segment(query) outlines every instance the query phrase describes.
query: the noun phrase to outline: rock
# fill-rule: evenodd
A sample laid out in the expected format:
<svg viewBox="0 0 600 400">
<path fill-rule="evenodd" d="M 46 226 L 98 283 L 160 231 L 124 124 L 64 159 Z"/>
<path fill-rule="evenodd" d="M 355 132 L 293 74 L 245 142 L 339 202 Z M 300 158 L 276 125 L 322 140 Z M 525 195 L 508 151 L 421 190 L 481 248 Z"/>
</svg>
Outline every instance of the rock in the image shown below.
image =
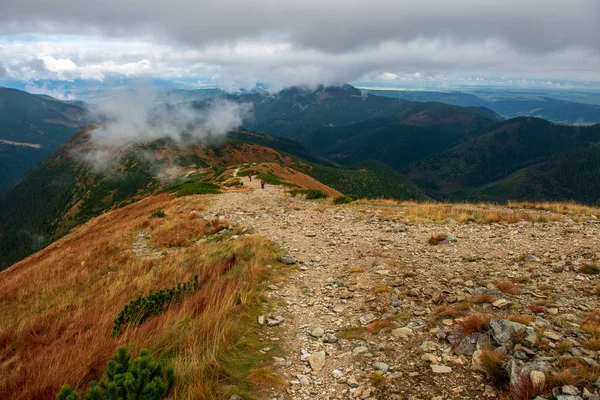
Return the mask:
<svg viewBox="0 0 600 400">
<path fill-rule="evenodd" d="M 310 380 L 308 376 L 301 374 L 297 374 L 296 377 L 300 383 L 301 386 L 310 386 Z"/>
<path fill-rule="evenodd" d="M 354 294 L 348 290 L 347 289 L 343 289 L 340 293 L 340 298 L 343 299 L 348 299 L 354 297 Z"/>
<path fill-rule="evenodd" d="M 556 341 L 557 341 L 561 340 L 561 336 L 554 332 L 548 331 L 546 331 L 543 333 L 543 337 L 545 337 L 551 340 Z"/>
<path fill-rule="evenodd" d="M 508 308 L 512 303 L 512 302 L 504 298 L 501 298 L 501 299 L 494 301 L 492 304 L 495 308 L 504 309 Z"/>
<path fill-rule="evenodd" d="M 339 339 L 335 334 L 329 333 L 330 334 L 325 334 L 322 339 L 323 342 L 326 343 L 336 343 L 340 340 Z"/>
<path fill-rule="evenodd" d="M 230 396 L 229 400 L 243 400 L 243 398 L 239 395 L 235 394 L 231 396 Z"/>
<path fill-rule="evenodd" d="M 546 383 L 546 377 L 544 373 L 540 371 L 534 370 L 530 372 L 529 377 L 531 383 L 534 389 L 537 390 L 543 389 Z"/>
<path fill-rule="evenodd" d="M 287 265 L 292 265 L 297 263 L 297 261 L 296 257 L 289 255 L 279 256 L 278 259 L 279 261 Z"/>
<path fill-rule="evenodd" d="M 359 320 L 362 325 L 367 325 L 372 322 L 376 320 L 376 316 L 374 314 L 370 313 L 369 314 L 365 314 L 360 317 Z"/>
<path fill-rule="evenodd" d="M 323 329 L 321 328 L 315 328 L 314 330 L 310 332 L 310 335 L 316 338 L 321 338 L 324 334 L 325 333 Z"/>
<path fill-rule="evenodd" d="M 561 390 L 563 394 L 573 396 L 578 396 L 580 393 L 579 389 L 576 387 L 572 385 L 564 385 L 566 386 L 562 386 Z"/>
<path fill-rule="evenodd" d="M 319 351 L 311 354 L 307 359 L 307 362 L 308 360 L 310 366 L 315 373 L 319 373 L 321 371 L 325 364 L 325 357 L 326 359 L 325 351 Z"/>
<path fill-rule="evenodd" d="M 406 232 L 407 230 L 407 226 L 404 224 L 399 223 L 399 224 L 394 225 L 394 231 L 395 233 Z"/>
<path fill-rule="evenodd" d="M 387 373 L 389 371 L 390 367 L 388 364 L 381 362 L 375 362 L 373 365 L 376 369 L 383 373 Z"/>
<path fill-rule="evenodd" d="M 352 354 L 353 356 L 357 356 L 363 353 L 364 353 L 368 352 L 368 348 L 365 346 L 358 346 L 352 350 Z"/>
<path fill-rule="evenodd" d="M 269 317 L 267 320 L 267 325 L 270 326 L 275 326 L 281 324 L 284 320 L 285 322 L 285 318 L 281 316 L 275 316 L 273 317 Z"/>
<path fill-rule="evenodd" d="M 340 370 L 338 369 L 334 369 L 332 372 L 333 377 L 337 380 L 339 380 L 343 378 L 344 377 L 344 373 Z"/>
<path fill-rule="evenodd" d="M 477 347 L 477 342 L 479 338 L 480 334 L 477 332 L 473 332 L 462 340 L 456 351 L 458 354 L 470 356 L 476 351 Z"/>
<path fill-rule="evenodd" d="M 503 345 L 510 343 L 512 338 L 515 333 L 525 332 L 527 330 L 527 326 L 522 324 L 506 320 L 496 319 L 491 319 L 489 323 L 492 331 L 492 335 L 497 342 Z"/>
<path fill-rule="evenodd" d="M 419 350 L 423 352 L 433 352 L 439 349 L 439 345 L 434 342 L 430 341 L 424 341 L 418 348 Z"/>
<path fill-rule="evenodd" d="M 431 368 L 432 372 L 437 373 L 450 373 L 452 372 L 452 368 L 444 365 L 436 364 L 431 364 Z"/>
<path fill-rule="evenodd" d="M 360 385 L 359 384 L 354 375 L 352 375 L 347 379 L 346 383 L 352 388 L 356 388 Z"/>
<path fill-rule="evenodd" d="M 600 389 L 600 377 L 594 382 L 593 386 L 594 386 L 599 389 Z"/>
<path fill-rule="evenodd" d="M 422 360 L 427 361 L 431 363 L 436 364 L 440 362 L 440 358 L 431 353 L 426 353 L 421 356 L 421 358 Z"/>
<path fill-rule="evenodd" d="M 402 327 L 404 328 L 397 328 L 392 330 L 391 333 L 394 337 L 407 338 L 411 335 L 413 334 L 413 330 L 407 327 Z"/>
<path fill-rule="evenodd" d="M 258 324 L 262 326 L 263 325 L 265 324 L 265 316 L 263 315 L 259 316 L 258 317 Z"/>
</svg>

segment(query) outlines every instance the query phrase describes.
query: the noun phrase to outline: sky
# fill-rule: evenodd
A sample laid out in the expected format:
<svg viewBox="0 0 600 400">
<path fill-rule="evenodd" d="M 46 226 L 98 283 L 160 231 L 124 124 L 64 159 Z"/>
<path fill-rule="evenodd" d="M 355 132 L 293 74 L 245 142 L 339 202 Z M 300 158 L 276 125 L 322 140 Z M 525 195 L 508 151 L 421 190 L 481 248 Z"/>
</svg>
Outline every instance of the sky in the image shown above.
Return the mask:
<svg viewBox="0 0 600 400">
<path fill-rule="evenodd" d="M 274 90 L 294 85 L 330 85 L 351 82 L 367 87 L 449 89 L 459 87 L 501 86 L 506 87 L 600 88 L 600 41 L 597 28 L 600 24 L 600 0 L 302 0 L 230 0 L 218 2 L 203 0 L 18 0 L 0 0 L 0 85 L 19 87 L 64 98 L 76 95 L 77 89 L 116 86 L 138 81 L 160 82 L 168 86 L 186 88 L 218 87 L 229 90 L 254 88 L 259 82 Z"/>
</svg>

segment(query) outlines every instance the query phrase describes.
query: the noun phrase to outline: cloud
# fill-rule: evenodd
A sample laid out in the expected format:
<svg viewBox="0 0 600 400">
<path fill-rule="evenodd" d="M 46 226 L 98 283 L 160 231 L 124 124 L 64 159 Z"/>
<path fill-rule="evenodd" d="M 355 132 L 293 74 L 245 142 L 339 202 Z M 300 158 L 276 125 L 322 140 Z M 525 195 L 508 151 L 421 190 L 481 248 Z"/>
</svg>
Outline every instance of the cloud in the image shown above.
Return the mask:
<svg viewBox="0 0 600 400">
<path fill-rule="evenodd" d="M 47 95 L 60 100 L 74 100 L 75 96 L 70 93 L 62 87 L 51 88 L 45 81 L 41 84 L 25 84 L 24 90 L 30 93 L 35 94 L 42 94 Z"/>
<path fill-rule="evenodd" d="M 2 78 L 8 75 L 8 73 L 5 67 L 1 64 L 0 65 L 0 78 Z"/>
<path fill-rule="evenodd" d="M 183 147 L 207 140 L 218 140 L 225 137 L 228 132 L 242 125 L 244 121 L 252 116 L 252 105 L 244 103 L 237 103 L 220 98 L 216 98 L 198 108 L 189 103 L 183 103 L 176 106 L 157 104 L 158 96 L 156 90 L 149 88 L 145 88 L 134 91 L 115 91 L 103 99 L 92 111 L 91 119 L 105 122 L 91 132 L 89 145 L 84 152 L 79 151 L 74 156 L 89 163 L 97 170 L 103 170 L 117 163 L 115 152 L 134 144 L 147 143 L 157 139 L 170 138 Z"/>
<path fill-rule="evenodd" d="M 101 81 L 110 76 L 177 78 L 190 77 L 212 80 L 224 86 L 248 87 L 261 80 L 279 87 L 294 84 L 343 83 L 368 76 L 422 74 L 412 78 L 444 74 L 497 74 L 511 76 L 539 76 L 554 79 L 600 80 L 600 43 L 597 39 L 597 28 L 600 24 L 600 3 L 596 0 L 515 0 L 493 1 L 467 0 L 431 0 L 426 2 L 411 0 L 307 0 L 302 2 L 286 0 L 233 0 L 220 4 L 206 0 L 160 0 L 148 2 L 142 0 L 90 2 L 72 0 L 50 3 L 44 0 L 22 0 L 12 5 L 0 15 L 0 33 L 6 36 L 0 43 L 0 61 L 8 65 L 14 79 L 81 79 Z M 33 70 L 26 65 L 37 59 L 43 60 L 44 68 Z"/>
</svg>

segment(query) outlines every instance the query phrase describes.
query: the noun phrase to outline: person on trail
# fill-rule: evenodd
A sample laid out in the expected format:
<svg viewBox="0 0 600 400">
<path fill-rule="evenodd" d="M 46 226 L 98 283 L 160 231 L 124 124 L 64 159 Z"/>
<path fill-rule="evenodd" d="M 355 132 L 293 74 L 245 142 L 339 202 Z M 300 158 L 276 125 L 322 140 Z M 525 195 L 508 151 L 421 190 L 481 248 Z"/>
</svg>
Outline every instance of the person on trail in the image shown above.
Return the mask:
<svg viewBox="0 0 600 400">
<path fill-rule="evenodd" d="M 265 183 L 264 179 L 261 179 L 260 185 L 261 183 L 261 189 L 264 189 Z"/>
<path fill-rule="evenodd" d="M 251 183 L 252 179 L 252 175 L 250 172 L 249 176 L 249 180 Z"/>
</svg>

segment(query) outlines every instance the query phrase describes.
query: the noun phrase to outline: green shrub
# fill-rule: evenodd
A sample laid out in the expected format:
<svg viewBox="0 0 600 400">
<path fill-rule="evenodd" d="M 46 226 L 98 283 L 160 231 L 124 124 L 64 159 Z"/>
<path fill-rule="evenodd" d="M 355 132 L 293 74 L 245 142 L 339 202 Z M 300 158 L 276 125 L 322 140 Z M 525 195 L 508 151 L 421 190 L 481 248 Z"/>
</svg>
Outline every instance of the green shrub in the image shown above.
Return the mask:
<svg viewBox="0 0 600 400">
<path fill-rule="evenodd" d="M 265 181 L 266 184 L 275 185 L 281 185 L 285 183 L 277 176 L 271 173 L 262 173 L 257 176 L 257 179 L 261 180 L 261 179 Z"/>
<path fill-rule="evenodd" d="M 177 196 L 178 197 L 195 194 L 216 194 L 220 193 L 219 186 L 212 183 L 206 182 L 187 182 L 178 187 Z"/>
<path fill-rule="evenodd" d="M 180 301 L 187 295 L 194 292 L 198 287 L 198 275 L 194 275 L 189 281 L 182 283 L 178 283 L 173 287 L 156 292 L 150 291 L 146 297 L 139 294 L 137 298 L 126 305 L 119 313 L 113 322 L 112 336 L 119 336 L 127 326 L 132 325 L 137 326 L 166 309 L 171 305 Z"/>
<path fill-rule="evenodd" d="M 84 399 L 89 400 L 161 400 L 174 384 L 174 374 L 171 368 L 164 369 L 158 362 L 153 359 L 147 350 L 143 349 L 135 360 L 130 363 L 130 356 L 125 347 L 120 347 L 117 352 L 107 364 L 106 381 L 91 381 Z M 56 396 L 56 400 L 77 400 L 79 396 L 69 385 L 64 385 Z"/>
<path fill-rule="evenodd" d="M 298 195 L 304 195 L 306 199 L 312 200 L 315 199 L 327 198 L 328 196 L 325 192 L 319 189 L 295 189 L 290 191 L 290 193 L 292 197 L 296 197 Z"/>
<path fill-rule="evenodd" d="M 350 203 L 354 201 L 358 200 L 358 196 L 350 194 L 346 194 L 348 195 L 344 195 L 336 197 L 333 201 L 333 204 L 345 204 Z"/>
<path fill-rule="evenodd" d="M 150 218 L 165 218 L 166 215 L 164 211 L 160 209 L 159 210 L 155 210 L 155 211 L 151 213 Z"/>
</svg>

